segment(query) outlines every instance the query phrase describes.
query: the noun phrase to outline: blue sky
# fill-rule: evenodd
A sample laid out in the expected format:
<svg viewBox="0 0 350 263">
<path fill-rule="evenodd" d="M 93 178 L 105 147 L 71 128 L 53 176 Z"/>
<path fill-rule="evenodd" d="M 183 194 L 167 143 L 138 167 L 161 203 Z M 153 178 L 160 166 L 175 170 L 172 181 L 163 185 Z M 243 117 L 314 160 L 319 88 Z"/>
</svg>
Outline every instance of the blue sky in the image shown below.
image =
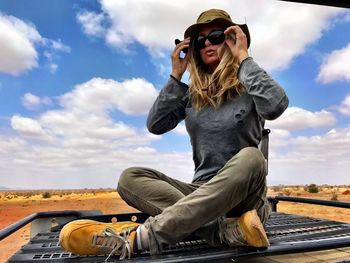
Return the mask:
<svg viewBox="0 0 350 263">
<path fill-rule="evenodd" d="M 284 87 L 290 99 L 290 106 L 280 118 L 265 125 L 271 129 L 268 184 L 350 184 L 350 95 L 350 11 L 345 9 L 268 0 L 226 1 L 194 0 L 189 5 L 187 1 L 131 0 L 71 1 L 67 0 L 33 1 L 2 0 L 0 5 L 0 186 L 12 188 L 86 188 L 115 187 L 121 171 L 130 166 L 146 166 L 154 168 L 180 180 L 190 182 L 193 175 L 192 152 L 184 125 L 180 123 L 175 130 L 161 136 L 152 135 L 145 128 L 147 113 L 159 91 L 166 82 L 171 71 L 170 54 L 174 46 L 174 38 L 181 38 L 185 29 L 195 21 L 200 12 L 210 8 L 221 8 L 227 10 L 236 23 L 248 22 L 252 39 L 249 55 Z"/>
</svg>

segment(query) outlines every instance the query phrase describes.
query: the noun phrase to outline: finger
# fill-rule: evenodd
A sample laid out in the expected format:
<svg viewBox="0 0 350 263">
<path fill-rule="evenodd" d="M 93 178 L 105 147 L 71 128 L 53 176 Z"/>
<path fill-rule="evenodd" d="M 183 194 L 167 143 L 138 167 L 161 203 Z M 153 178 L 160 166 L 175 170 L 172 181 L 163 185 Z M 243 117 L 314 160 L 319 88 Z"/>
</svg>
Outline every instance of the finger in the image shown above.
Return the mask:
<svg viewBox="0 0 350 263">
<path fill-rule="evenodd" d="M 181 50 L 185 48 L 188 48 L 190 44 L 190 39 L 188 38 L 182 41 L 178 44 L 175 46 L 177 47 Z"/>
<path fill-rule="evenodd" d="M 224 33 L 226 34 L 229 33 L 238 33 L 242 32 L 243 34 L 243 32 L 240 27 L 236 25 L 237 26 L 231 26 L 225 29 Z"/>
<path fill-rule="evenodd" d="M 232 27 L 228 27 L 224 32 L 226 36 L 229 36 L 230 34 L 234 34 L 236 39 L 241 39 L 246 37 L 245 33 L 242 30 L 239 26 L 230 26 Z"/>
<path fill-rule="evenodd" d="M 186 50 L 188 51 L 183 53 L 188 53 L 189 49 L 190 49 L 190 45 L 188 44 L 179 44 L 175 47 L 174 54 L 176 56 L 180 56 L 181 51 L 184 51 L 184 49 L 188 49 Z"/>
<path fill-rule="evenodd" d="M 228 28 L 225 30 L 226 34 L 234 34 L 235 36 L 235 43 L 236 45 L 241 47 L 242 48 L 246 48 L 247 50 L 247 39 L 245 34 L 242 29 L 238 26 L 233 26 Z"/>
<path fill-rule="evenodd" d="M 174 54 L 174 56 L 178 55 L 177 56 L 180 54 L 181 50 L 187 47 L 188 47 L 189 43 L 190 42 L 186 39 L 182 41 L 177 44 L 174 49 L 172 53 L 172 57 Z"/>
</svg>

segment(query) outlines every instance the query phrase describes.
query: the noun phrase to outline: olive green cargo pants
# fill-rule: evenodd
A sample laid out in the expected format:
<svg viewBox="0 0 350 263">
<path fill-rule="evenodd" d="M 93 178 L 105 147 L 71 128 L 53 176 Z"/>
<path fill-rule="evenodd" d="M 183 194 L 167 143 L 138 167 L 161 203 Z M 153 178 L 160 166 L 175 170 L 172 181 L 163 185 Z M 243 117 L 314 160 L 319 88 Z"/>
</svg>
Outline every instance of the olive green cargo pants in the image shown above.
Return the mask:
<svg viewBox="0 0 350 263">
<path fill-rule="evenodd" d="M 223 216 L 238 217 L 243 213 L 256 208 L 263 225 L 269 217 L 270 209 L 266 197 L 266 163 L 261 151 L 253 147 L 248 147 L 243 149 L 227 162 L 225 166 L 209 181 L 188 184 L 171 178 L 153 169 L 137 167 L 128 168 L 122 173 L 118 185 L 118 191 L 121 197 L 130 205 L 145 213 L 151 215 L 144 225 L 148 231 L 151 255 L 160 253 L 164 244 L 173 244 L 194 233 L 212 243 L 217 243 L 218 218 Z"/>
</svg>

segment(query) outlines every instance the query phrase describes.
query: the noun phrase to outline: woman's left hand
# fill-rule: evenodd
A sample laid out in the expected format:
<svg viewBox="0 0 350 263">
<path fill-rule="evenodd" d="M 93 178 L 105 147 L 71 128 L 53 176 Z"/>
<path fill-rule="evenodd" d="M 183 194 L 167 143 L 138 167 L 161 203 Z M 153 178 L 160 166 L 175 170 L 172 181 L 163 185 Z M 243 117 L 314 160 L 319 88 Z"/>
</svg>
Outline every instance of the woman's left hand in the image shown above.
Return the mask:
<svg viewBox="0 0 350 263">
<path fill-rule="evenodd" d="M 238 59 L 239 63 L 240 63 L 249 56 L 248 51 L 247 44 L 247 40 L 246 36 L 242 30 L 239 26 L 229 26 L 224 32 L 226 36 L 228 36 L 225 41 L 231 51 L 233 56 Z M 234 35 L 234 38 L 229 36 L 230 34 Z"/>
</svg>

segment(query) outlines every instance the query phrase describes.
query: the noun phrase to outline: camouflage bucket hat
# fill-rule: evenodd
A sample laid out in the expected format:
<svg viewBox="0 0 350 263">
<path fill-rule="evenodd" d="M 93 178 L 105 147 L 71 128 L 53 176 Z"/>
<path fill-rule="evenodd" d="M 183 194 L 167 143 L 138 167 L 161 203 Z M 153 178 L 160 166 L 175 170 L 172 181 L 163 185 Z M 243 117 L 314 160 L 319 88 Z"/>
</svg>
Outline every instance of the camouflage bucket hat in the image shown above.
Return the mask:
<svg viewBox="0 0 350 263">
<path fill-rule="evenodd" d="M 184 38 L 191 37 L 193 37 L 198 34 L 199 31 L 202 26 L 210 24 L 218 24 L 224 28 L 226 28 L 230 26 L 237 25 L 240 27 L 245 34 L 247 38 L 247 42 L 248 48 L 250 45 L 250 35 L 248 27 L 246 24 L 237 24 L 233 22 L 229 14 L 223 10 L 217 9 L 211 9 L 201 13 L 198 18 L 196 23 L 187 28 L 184 34 Z"/>
</svg>

